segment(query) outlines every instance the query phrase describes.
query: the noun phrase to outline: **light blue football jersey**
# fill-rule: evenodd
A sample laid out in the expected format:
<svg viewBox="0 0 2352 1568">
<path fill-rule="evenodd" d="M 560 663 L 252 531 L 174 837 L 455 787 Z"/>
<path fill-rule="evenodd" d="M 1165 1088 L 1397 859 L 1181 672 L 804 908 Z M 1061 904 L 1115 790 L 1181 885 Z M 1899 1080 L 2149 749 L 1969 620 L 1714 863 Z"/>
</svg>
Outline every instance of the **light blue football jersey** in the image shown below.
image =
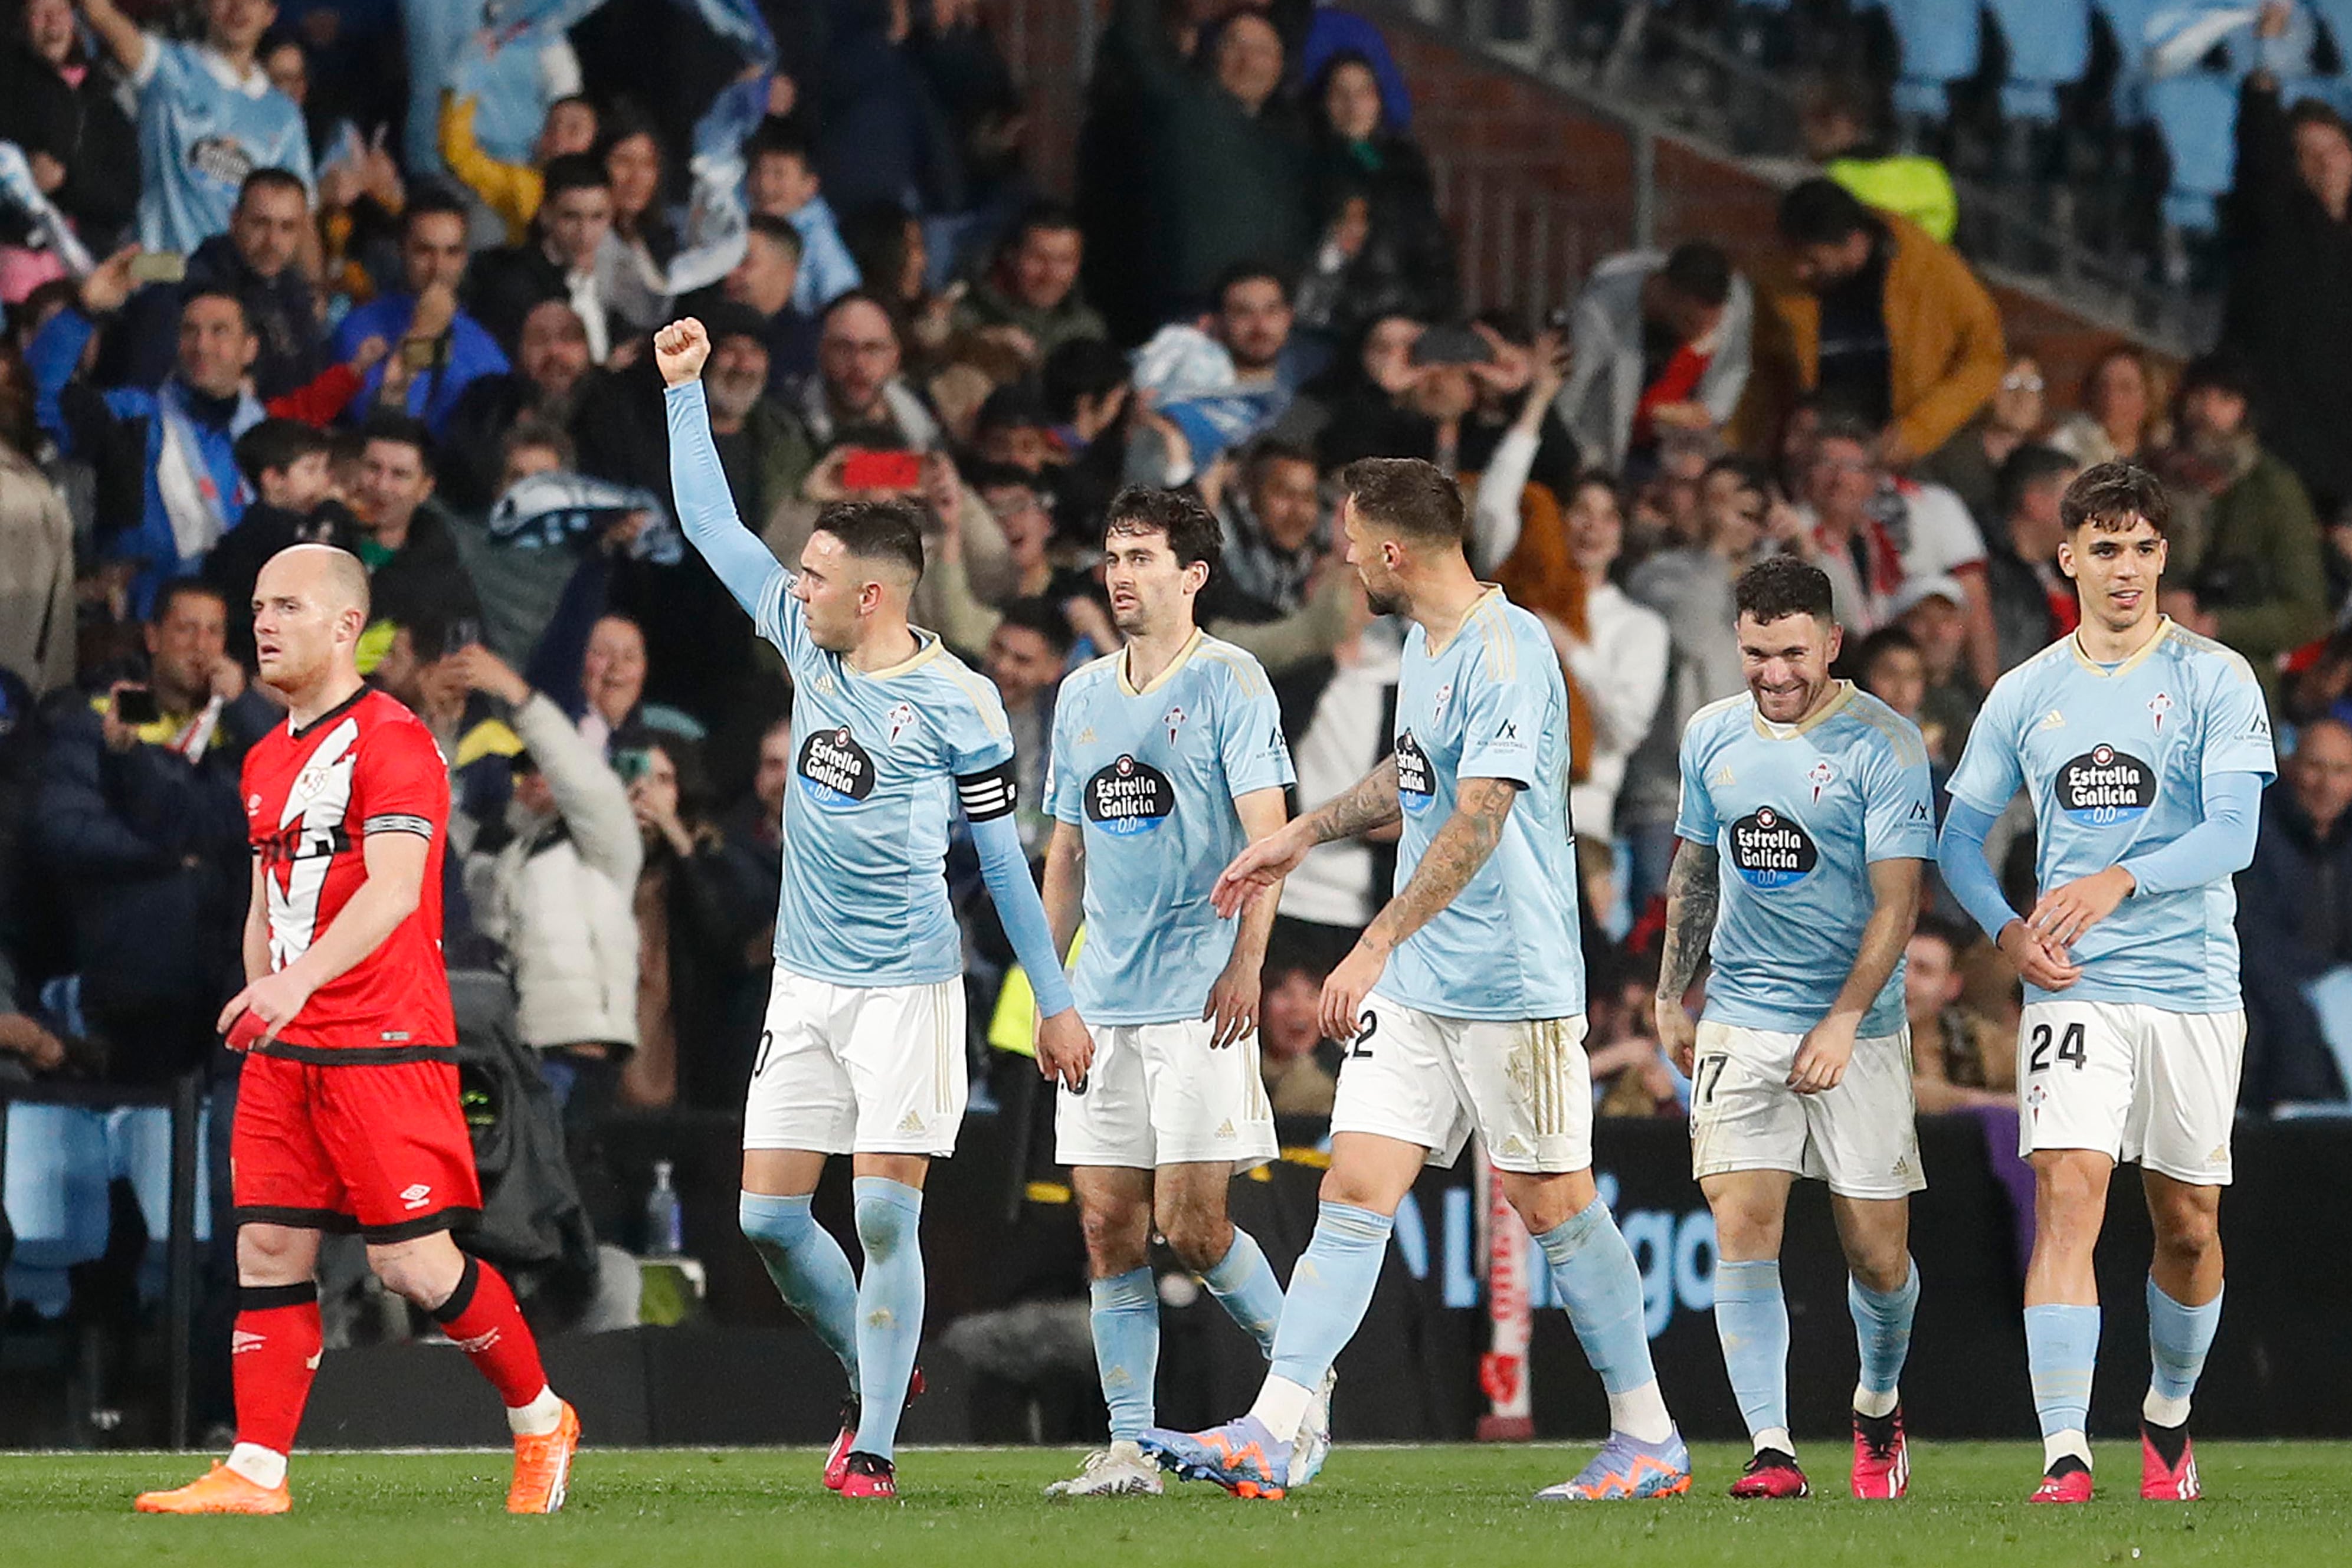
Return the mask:
<svg viewBox="0 0 2352 1568">
<path fill-rule="evenodd" d="M 1779 726 L 1762 718 L 1749 695 L 1724 699 L 1694 714 L 1682 740 L 1678 836 L 1718 851 L 1720 896 L 1703 1015 L 1709 1020 L 1760 1030 L 1802 1034 L 1827 1014 L 1850 975 L 1875 902 L 1868 873 L 1872 862 L 1901 859 L 1933 861 L 1937 848 L 1933 794 L 1924 743 L 1917 728 L 1879 700 L 1842 681 L 1825 710 L 1800 726 Z M 1857 1030 L 1866 1040 L 1895 1034 L 1905 1025 L 1903 964 L 1899 961 Z"/>
<path fill-rule="evenodd" d="M 1233 800 L 1257 790 L 1283 789 L 1295 778 L 1272 687 L 1255 658 L 1235 646 L 1197 632 L 1181 654 L 1144 689 L 1129 685 L 1123 653 L 1096 660 L 1066 677 L 1058 695 L 1046 798 L 1055 819 L 1080 829 L 1084 836 L 1086 939 L 1072 979 L 1081 1013 L 1091 1024 L 1136 1025 L 1201 1018 L 1212 987 L 1230 957 L 1239 922 L 1218 917 L 1209 898 L 1219 873 L 1248 841 Z"/>
<path fill-rule="evenodd" d="M 244 81 L 236 81 L 224 58 L 207 47 L 151 37 L 145 68 L 136 81 L 142 188 L 137 214 L 140 243 L 146 248 L 192 253 L 205 239 L 226 231 L 244 178 L 259 168 L 278 168 L 296 175 L 308 189 L 315 181 L 302 111 L 257 68 Z"/>
<path fill-rule="evenodd" d="M 800 602 L 788 592 L 793 575 L 779 564 L 757 600 L 756 630 L 782 653 L 793 682 L 793 774 L 785 792 L 781 896 L 773 951 L 777 961 L 794 973 L 851 988 L 933 983 L 961 973 L 961 936 L 948 895 L 944 867 L 957 778 L 988 774 L 1011 759 L 1013 747 L 998 693 L 928 632 L 917 632 L 921 650 L 902 664 L 864 673 L 809 640 Z M 978 789 L 1009 789 L 1009 780 L 991 779 Z"/>
<path fill-rule="evenodd" d="M 1586 1005 L 1573 836 L 1569 810 L 1568 697 L 1559 660 L 1540 622 L 1492 589 L 1443 646 L 1433 651 L 1418 624 L 1409 631 L 1402 653 L 1394 735 L 1402 822 L 1394 886 L 1402 889 L 1454 807 L 1462 779 L 1507 779 L 1521 785 L 1496 849 L 1453 902 L 1392 952 L 1379 990 L 1400 1003 L 1444 1018 L 1525 1021 L 1582 1016 Z"/>
<path fill-rule="evenodd" d="M 2202 821 L 2202 782 L 2208 775 L 2240 772 L 2275 777 L 2275 754 L 2263 694 L 2244 657 L 2168 621 L 2139 654 L 2109 670 L 2092 662 L 2071 634 L 2001 677 L 1986 700 L 1949 786 L 1953 798 L 1990 814 L 2002 811 L 2021 785 L 2030 795 L 2037 824 L 2036 885 L 2045 892 L 2175 841 Z M 2242 1007 L 2233 883 L 2225 876 L 2203 886 L 2128 898 L 2072 946 L 2084 977 L 2062 994 L 2027 987 L 2027 998 L 2137 1003 L 2184 1013 L 2230 1012 Z"/>
</svg>

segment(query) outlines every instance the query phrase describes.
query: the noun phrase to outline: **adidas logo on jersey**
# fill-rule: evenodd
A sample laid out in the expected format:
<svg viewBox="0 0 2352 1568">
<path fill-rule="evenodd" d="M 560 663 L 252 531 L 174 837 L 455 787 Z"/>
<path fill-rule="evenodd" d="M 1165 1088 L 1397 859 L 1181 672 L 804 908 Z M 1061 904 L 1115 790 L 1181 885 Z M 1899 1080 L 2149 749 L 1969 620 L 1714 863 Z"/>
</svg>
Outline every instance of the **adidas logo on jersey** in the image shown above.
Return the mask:
<svg viewBox="0 0 2352 1568">
<path fill-rule="evenodd" d="M 910 1110 L 898 1125 L 898 1132 L 908 1134 L 919 1134 L 925 1130 L 925 1123 L 919 1113 Z"/>
<path fill-rule="evenodd" d="M 2044 730 L 2053 730 L 2064 727 L 2066 722 L 2062 713 L 2054 709 L 2047 713 L 2041 722 L 2039 727 Z"/>
<path fill-rule="evenodd" d="M 1710 788 L 1728 788 L 1736 782 L 1733 769 L 1727 765 L 1719 768 L 1709 781 Z"/>
</svg>

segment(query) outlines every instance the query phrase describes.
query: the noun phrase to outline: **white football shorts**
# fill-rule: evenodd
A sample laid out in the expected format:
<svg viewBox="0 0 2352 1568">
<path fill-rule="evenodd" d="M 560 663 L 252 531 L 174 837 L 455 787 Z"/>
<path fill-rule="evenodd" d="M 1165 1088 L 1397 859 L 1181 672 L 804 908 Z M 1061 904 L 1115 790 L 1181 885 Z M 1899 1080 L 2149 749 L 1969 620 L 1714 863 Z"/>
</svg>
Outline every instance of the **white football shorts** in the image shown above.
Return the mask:
<svg viewBox="0 0 2352 1568">
<path fill-rule="evenodd" d="M 1845 1073 L 1835 1088 L 1801 1095 L 1787 1083 L 1803 1033 L 1757 1030 L 1719 1022 L 1703 1022 L 1697 1027 L 1691 1107 L 1694 1177 L 1752 1170 L 1786 1171 L 1801 1177 L 1824 1179 L 1838 1196 L 1864 1200 L 1902 1198 L 1926 1186 L 1916 1139 L 1911 1045 L 1907 1025 L 1894 1035 L 1858 1039 Z"/>
<path fill-rule="evenodd" d="M 2227 1186 L 2233 1179 L 2231 1144 L 2246 1030 L 2244 1012 L 2179 1013 L 2144 1004 L 2057 1000 L 2032 1002 L 2021 1010 L 2018 1052 L 2021 1156 L 2044 1149 L 2090 1149 L 2193 1185 Z"/>
<path fill-rule="evenodd" d="M 1423 1145 L 1430 1164 L 1451 1166 L 1475 1129 L 1495 1167 L 1520 1174 L 1561 1174 L 1591 1166 L 1593 1106 L 1582 1017 L 1529 1020 L 1476 1020 L 1443 1018 L 1403 1006 L 1375 992 L 1366 998 L 1360 1034 L 1348 1047 L 1330 1124 L 1332 1133 L 1368 1133 Z"/>
<path fill-rule="evenodd" d="M 1221 1050 L 1211 1047 L 1214 1025 L 1205 1019 L 1090 1028 L 1096 1053 L 1082 1092 L 1061 1088 L 1056 1107 L 1056 1159 L 1065 1166 L 1150 1169 L 1165 1165 L 1230 1161 L 1236 1173 L 1267 1163 L 1277 1154 L 1271 1108 L 1259 1071 L 1258 1041 L 1255 1032 Z"/>
<path fill-rule="evenodd" d="M 829 1154 L 951 1155 L 967 1103 L 966 1005 L 961 977 L 927 984 L 856 988 L 802 976 L 776 966 L 761 1046 L 747 1097 L 743 1145 L 746 1149 L 793 1149 Z"/>
</svg>

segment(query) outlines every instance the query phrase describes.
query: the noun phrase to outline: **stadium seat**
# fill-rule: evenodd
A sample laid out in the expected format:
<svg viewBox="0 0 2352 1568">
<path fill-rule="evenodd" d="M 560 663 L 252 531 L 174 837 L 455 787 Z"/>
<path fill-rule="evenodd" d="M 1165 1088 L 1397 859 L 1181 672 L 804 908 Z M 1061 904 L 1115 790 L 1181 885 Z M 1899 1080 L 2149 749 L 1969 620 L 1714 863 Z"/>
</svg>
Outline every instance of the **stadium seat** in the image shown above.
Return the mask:
<svg viewBox="0 0 2352 1568">
<path fill-rule="evenodd" d="M 2091 0 L 1985 0 L 2008 47 L 2009 69 L 2000 89 L 2003 114 L 2010 118 L 2047 124 L 2058 115 L 2057 86 L 2080 81 L 2089 67 Z"/>
<path fill-rule="evenodd" d="M 2148 81 L 2145 89 L 2146 107 L 2162 139 L 2171 166 L 2170 182 L 2163 203 L 2166 225 L 2189 234 L 2210 234 L 2216 228 L 2216 201 L 2231 187 L 2234 167 L 2234 125 L 2238 99 L 2237 82 L 2219 72 L 2200 71 Z"/>
<path fill-rule="evenodd" d="M 1951 82 L 1967 79 L 1979 68 L 1980 43 L 1978 6 L 1961 0 L 1879 0 L 1901 48 L 1900 76 L 1895 87 L 1895 107 L 1899 115 L 1923 114 L 1940 118 L 1946 109 L 1945 89 Z"/>
</svg>

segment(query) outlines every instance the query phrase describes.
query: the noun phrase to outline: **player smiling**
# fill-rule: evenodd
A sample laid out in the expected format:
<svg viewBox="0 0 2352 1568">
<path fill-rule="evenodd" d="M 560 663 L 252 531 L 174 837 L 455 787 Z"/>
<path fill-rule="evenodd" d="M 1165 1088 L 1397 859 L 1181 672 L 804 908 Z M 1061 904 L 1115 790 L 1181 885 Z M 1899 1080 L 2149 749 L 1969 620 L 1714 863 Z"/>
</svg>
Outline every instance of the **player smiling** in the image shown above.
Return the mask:
<svg viewBox="0 0 2352 1568">
<path fill-rule="evenodd" d="M 2137 1161 L 2157 1240 L 2147 1288 L 2153 1375 L 2142 1409 L 2142 1497 L 2186 1500 L 2200 1490 L 2187 1426 L 2191 1395 L 2219 1322 L 2223 1285 L 2218 1199 L 2231 1176 L 2231 1140 L 2244 1038 L 2232 876 L 2253 858 L 2261 789 L 2276 769 L 2263 691 L 2244 658 L 2158 613 L 2170 506 L 2160 482 L 2130 464 L 2087 468 L 2064 493 L 2059 568 L 2077 583 L 2081 628 L 1996 683 L 1955 772 L 1939 857 L 1947 883 L 2024 977 L 2027 999 L 2020 1023 L 2021 1145 L 2036 1176 L 2035 1241 L 2025 1288 L 2028 1359 L 2046 1455 L 2036 1502 L 2086 1502 L 2094 1490 L 2086 1419 L 2101 1323 L 2093 1260 L 2115 1164 Z M 1983 852 L 1986 831 L 2022 786 L 2036 818 L 2038 903 L 2022 918 L 2008 904 Z"/>
</svg>

